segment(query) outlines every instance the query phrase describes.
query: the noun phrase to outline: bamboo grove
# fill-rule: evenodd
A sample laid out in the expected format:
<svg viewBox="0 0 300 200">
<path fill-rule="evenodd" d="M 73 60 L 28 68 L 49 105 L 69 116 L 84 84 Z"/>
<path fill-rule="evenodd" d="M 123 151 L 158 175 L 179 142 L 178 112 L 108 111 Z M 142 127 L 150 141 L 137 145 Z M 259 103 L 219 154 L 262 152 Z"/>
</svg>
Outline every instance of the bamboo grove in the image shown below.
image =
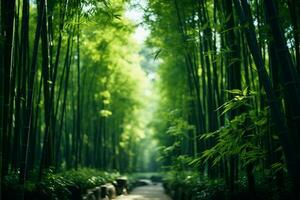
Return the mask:
<svg viewBox="0 0 300 200">
<path fill-rule="evenodd" d="M 142 108 L 144 95 L 143 91 L 147 84 L 144 73 L 138 64 L 141 59 L 138 46 L 130 37 L 134 30 L 133 24 L 124 18 L 125 6 L 124 1 L 89 1 L 69 0 L 47 1 L 14 0 L 10 1 L 2 0 L 0 5 L 1 9 L 0 23 L 0 58 L 1 74 L 0 105 L 1 109 L 0 122 L 1 148 L 0 152 L 1 180 L 9 173 L 16 171 L 19 175 L 19 183 L 24 183 L 32 171 L 36 171 L 40 180 L 48 169 L 58 172 L 63 169 L 76 169 L 80 167 L 88 167 L 106 170 L 130 171 L 137 168 L 137 158 L 143 134 L 141 130 L 145 124 L 139 116 Z M 130 49 L 125 47 L 129 45 Z"/>
<path fill-rule="evenodd" d="M 290 199 L 300 199 L 300 79 L 300 1 L 292 0 L 107 0 L 0 0 L 0 200 L 4 183 L 11 174 L 18 174 L 18 184 L 23 185 L 29 180 L 40 181 L 48 174 L 85 169 L 105 172 L 114 170 L 121 173 L 154 170 L 165 170 L 166 191 L 170 193 L 179 188 L 191 189 L 193 197 L 181 197 L 175 193 L 175 199 L 219 199 L 207 197 L 208 193 L 202 190 L 210 184 L 223 183 L 222 191 L 228 194 L 225 199 L 242 199 L 235 196 L 244 186 L 250 199 L 288 199 L 285 194 L 291 195 Z M 143 11 L 143 20 L 137 25 L 125 16 L 130 5 Z M 133 36 L 141 25 L 151 33 L 141 45 Z M 262 198 L 262 190 L 271 191 L 266 198 Z M 212 187 L 210 192 L 219 191 L 218 187 Z"/>
<path fill-rule="evenodd" d="M 300 64 L 299 59 L 299 42 L 300 8 L 299 1 L 286 0 L 256 0 L 252 1 L 240 0 L 183 0 L 150 0 L 145 18 L 151 29 L 151 37 L 147 40 L 148 44 L 157 50 L 157 57 L 160 63 L 158 85 L 160 93 L 160 106 L 153 121 L 161 147 L 161 161 L 174 170 L 195 170 L 211 179 L 223 179 L 231 195 L 238 190 L 238 184 L 246 176 L 247 186 L 252 199 L 256 199 L 256 178 L 269 177 L 276 180 L 278 190 L 289 186 L 285 185 L 286 170 L 294 189 L 294 195 L 292 199 L 299 199 L 300 178 L 299 123 L 300 94 L 299 85 Z"/>
</svg>

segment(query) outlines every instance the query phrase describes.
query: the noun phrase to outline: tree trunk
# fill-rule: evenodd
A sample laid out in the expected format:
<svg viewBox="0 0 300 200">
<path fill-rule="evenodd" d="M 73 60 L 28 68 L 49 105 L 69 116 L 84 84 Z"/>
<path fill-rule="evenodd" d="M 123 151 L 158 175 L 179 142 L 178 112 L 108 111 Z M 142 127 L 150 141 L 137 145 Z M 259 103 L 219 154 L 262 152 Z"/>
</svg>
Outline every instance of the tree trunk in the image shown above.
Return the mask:
<svg viewBox="0 0 300 200">
<path fill-rule="evenodd" d="M 49 50 L 48 36 L 47 21 L 47 5 L 46 0 L 41 0 L 40 5 L 40 9 L 44 9 L 44 14 L 42 18 L 42 28 L 41 32 L 42 46 L 42 66 L 43 82 L 44 88 L 43 86 L 44 98 L 44 105 L 45 125 L 45 129 L 43 147 L 41 163 L 40 170 L 40 177 L 41 179 L 43 169 L 48 168 L 53 164 L 53 146 L 51 126 L 51 112 L 52 108 L 50 96 L 51 92 L 51 85 L 52 83 L 50 77 L 50 73 Z"/>
<path fill-rule="evenodd" d="M 244 29 L 247 42 L 251 53 L 255 63 L 260 81 L 264 88 L 270 107 L 272 120 L 277 128 L 282 147 L 285 155 L 287 166 L 289 173 L 293 180 L 295 186 L 299 186 L 296 188 L 300 188 L 300 176 L 299 178 L 300 173 L 298 169 L 300 168 L 297 158 L 298 155 L 295 155 L 296 149 L 290 141 L 290 134 L 287 126 L 285 122 L 285 118 L 281 109 L 278 99 L 275 95 L 271 82 L 264 65 L 260 49 L 258 45 L 253 26 L 253 21 L 251 18 L 251 14 L 249 13 L 247 8 L 242 8 L 242 6 L 238 0 L 234 0 L 234 2 L 238 15 L 239 13 L 240 22 Z M 244 5 L 248 3 L 242 0 Z M 250 24 L 246 27 L 245 24 Z M 296 199 L 300 199 L 297 196 Z"/>
</svg>

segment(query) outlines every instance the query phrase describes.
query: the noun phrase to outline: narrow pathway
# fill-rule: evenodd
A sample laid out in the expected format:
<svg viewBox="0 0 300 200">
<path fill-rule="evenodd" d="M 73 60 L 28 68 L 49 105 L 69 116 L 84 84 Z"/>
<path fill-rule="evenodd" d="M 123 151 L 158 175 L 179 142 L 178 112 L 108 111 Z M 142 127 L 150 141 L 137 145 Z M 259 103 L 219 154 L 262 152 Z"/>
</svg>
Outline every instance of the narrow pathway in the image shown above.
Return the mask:
<svg viewBox="0 0 300 200">
<path fill-rule="evenodd" d="M 141 186 L 136 188 L 128 195 L 124 195 L 117 198 L 116 200 L 171 200 L 164 192 L 164 190 L 161 184 L 157 184 L 155 185 L 151 185 Z"/>
</svg>

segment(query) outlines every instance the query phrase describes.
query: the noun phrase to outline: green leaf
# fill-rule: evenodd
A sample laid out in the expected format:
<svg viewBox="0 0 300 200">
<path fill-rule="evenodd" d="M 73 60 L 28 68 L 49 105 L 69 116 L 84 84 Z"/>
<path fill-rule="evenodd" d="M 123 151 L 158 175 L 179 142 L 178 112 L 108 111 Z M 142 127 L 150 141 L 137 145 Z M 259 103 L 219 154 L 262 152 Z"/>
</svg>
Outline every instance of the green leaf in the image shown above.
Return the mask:
<svg viewBox="0 0 300 200">
<path fill-rule="evenodd" d="M 277 172 L 285 169 L 285 165 L 283 163 L 277 162 L 271 165 L 271 170 L 275 172 L 276 173 Z"/>
<path fill-rule="evenodd" d="M 101 116 L 106 118 L 112 115 L 112 112 L 108 110 L 104 110 L 104 109 L 100 111 L 100 114 Z"/>
<path fill-rule="evenodd" d="M 157 60 L 158 57 L 162 51 L 161 49 L 160 49 L 156 51 L 154 58 L 154 60 Z"/>
<path fill-rule="evenodd" d="M 233 94 L 242 95 L 243 93 L 241 90 L 237 89 L 234 89 L 230 90 L 224 90 L 227 92 Z"/>
<path fill-rule="evenodd" d="M 248 90 L 249 92 L 248 87 L 246 87 L 243 91 L 243 93 L 241 93 L 245 96 L 249 95 L 248 94 Z"/>
</svg>

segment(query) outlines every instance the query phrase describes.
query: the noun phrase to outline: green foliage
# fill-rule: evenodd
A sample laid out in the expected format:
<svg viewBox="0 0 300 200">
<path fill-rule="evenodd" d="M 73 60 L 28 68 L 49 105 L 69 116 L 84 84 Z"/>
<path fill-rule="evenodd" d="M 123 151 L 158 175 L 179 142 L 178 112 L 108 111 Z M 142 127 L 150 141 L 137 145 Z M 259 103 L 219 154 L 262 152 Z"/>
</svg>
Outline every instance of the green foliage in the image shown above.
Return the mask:
<svg viewBox="0 0 300 200">
<path fill-rule="evenodd" d="M 179 172 L 180 171 L 187 171 L 185 170 L 191 169 L 192 171 L 192 166 L 189 164 L 192 162 L 193 158 L 189 156 L 185 155 L 180 155 L 177 157 L 173 158 L 171 167 L 170 167 L 171 169 Z"/>
<path fill-rule="evenodd" d="M 179 110 L 172 110 L 168 115 L 170 125 L 165 133 L 172 136 L 179 136 L 188 137 L 187 132 L 194 129 L 194 126 L 189 124 L 182 116 L 181 118 L 181 114 Z"/>
<path fill-rule="evenodd" d="M 41 182 L 37 183 L 37 187 L 36 185 L 37 190 L 49 197 L 49 199 L 57 199 L 68 200 L 70 197 L 71 193 L 68 189 L 67 186 L 70 186 L 74 184 L 73 182 L 60 175 L 58 175 L 51 173 L 47 173 L 45 177 Z"/>
<path fill-rule="evenodd" d="M 236 116 L 225 125 L 216 131 L 201 135 L 200 139 L 205 140 L 210 140 L 215 141 L 215 144 L 210 148 L 203 152 L 200 158 L 195 159 L 193 162 L 199 164 L 203 162 L 205 163 L 209 161 L 212 162 L 213 166 L 220 163 L 224 159 L 229 158 L 232 156 L 239 156 L 242 162 L 242 167 L 250 163 L 255 163 L 266 158 L 266 151 L 261 142 L 268 132 L 269 109 L 267 107 L 258 113 L 256 110 L 251 110 L 240 114 Z M 256 94 L 246 90 L 242 91 L 238 90 L 227 91 L 235 95 L 234 98 L 222 106 L 224 109 L 223 114 L 246 105 L 251 106 L 247 103 L 253 97 L 247 94 Z"/>
<path fill-rule="evenodd" d="M 254 95 L 258 94 L 257 93 L 253 91 L 251 91 L 247 88 L 246 88 L 243 90 L 236 89 L 230 90 L 224 90 L 227 92 L 234 95 L 234 98 L 226 102 L 217 109 L 219 110 L 223 110 L 221 114 L 222 115 L 228 112 L 239 108 L 243 106 L 245 107 L 245 106 L 249 108 L 250 106 L 250 108 L 252 107 L 250 103 L 249 105 L 249 100 L 254 99 Z"/>
<path fill-rule="evenodd" d="M 280 162 L 276 162 L 271 165 L 271 169 L 270 169 L 273 175 L 274 174 L 275 174 L 279 172 L 284 171 L 286 172 L 287 171 L 286 169 L 286 165 L 284 163 Z"/>
<path fill-rule="evenodd" d="M 192 171 L 187 171 L 179 170 L 181 171 L 172 170 L 165 174 L 164 179 L 165 184 L 168 184 L 165 186 L 170 188 L 168 189 L 180 187 L 188 189 L 190 189 L 198 183 L 200 182 L 200 177 L 199 173 Z"/>
<path fill-rule="evenodd" d="M 125 11 L 126 2 L 119 0 L 112 1 L 88 1 L 84 3 L 83 8 L 91 11 L 88 17 L 82 16 L 80 27 L 80 42 L 81 88 L 82 94 L 80 108 L 81 106 L 81 132 L 84 143 L 82 150 L 88 152 L 82 152 L 82 166 L 86 165 L 99 168 L 104 163 L 110 166 L 114 166 L 122 171 L 128 171 L 135 168 L 132 157 L 139 153 L 140 142 L 145 136 L 147 121 L 141 114 L 146 108 L 148 102 L 148 98 L 145 94 L 149 84 L 145 73 L 141 68 L 140 63 L 143 57 L 139 53 L 142 47 L 132 38 L 135 28 L 134 24 L 126 18 Z M 66 117 L 67 127 L 72 123 L 72 112 L 76 112 L 73 107 L 71 101 L 67 103 Z M 71 93 L 77 88 L 76 81 L 72 80 L 70 88 L 70 92 L 68 98 L 73 99 L 75 95 Z M 107 160 L 97 157 L 104 152 L 103 148 L 109 149 L 109 151 L 105 151 Z M 72 67 L 71 72 L 74 78 L 77 76 L 77 72 Z M 72 130 L 68 129 L 69 138 L 74 138 Z M 113 159 L 107 159 L 111 157 L 112 149 L 114 149 Z"/>
<path fill-rule="evenodd" d="M 212 180 L 206 179 L 206 181 L 200 182 L 202 183 L 198 185 L 196 191 L 196 199 L 199 200 L 213 200 L 228 199 L 229 193 L 226 187 L 226 186 L 222 180 Z"/>
<path fill-rule="evenodd" d="M 174 171 L 176 170 L 168 172 L 165 176 L 164 182 L 164 186 L 168 193 L 172 195 L 174 199 L 188 199 L 205 200 L 209 200 L 226 199 L 228 193 L 225 185 L 223 181 L 216 179 L 212 180 L 202 176 L 198 173 L 193 171 Z"/>
<path fill-rule="evenodd" d="M 108 110 L 101 110 L 100 113 L 101 116 L 106 118 L 112 115 L 112 112 Z"/>
<path fill-rule="evenodd" d="M 53 200 L 51 199 L 70 200 L 72 193 L 71 195 L 72 188 L 76 188 L 80 194 L 84 194 L 87 190 L 102 185 L 106 183 L 111 183 L 116 180 L 116 178 L 120 176 L 120 174 L 116 172 L 111 172 L 101 171 L 93 169 L 87 168 L 81 168 L 77 170 L 72 170 L 66 171 L 56 174 L 51 170 L 45 172 L 42 180 L 40 181 L 36 180 L 37 175 L 35 174 L 31 179 L 26 181 L 24 185 L 19 185 L 19 173 L 12 173 L 5 177 L 4 182 L 5 189 L 13 192 L 11 193 L 21 194 L 22 190 L 26 195 L 37 195 L 39 198 Z"/>
<path fill-rule="evenodd" d="M 12 172 L 10 173 L 4 177 L 3 182 L 3 184 L 9 186 L 7 185 L 12 185 L 12 186 L 17 184 L 19 179 L 19 173 L 17 172 Z"/>
<path fill-rule="evenodd" d="M 3 171 L 9 170 L 9 175 L 3 178 L 4 185 L 28 192 L 39 190 L 51 199 L 67 199 L 70 195 L 69 186 L 79 186 L 82 193 L 89 188 L 114 180 L 119 173 L 110 173 L 84 168 L 55 174 L 51 171 L 46 172 L 42 180 L 37 183 L 36 179 L 26 181 L 24 185 L 20 186 L 18 167 L 24 165 L 24 174 L 36 167 L 49 168 L 55 163 L 55 170 L 78 168 L 78 166 L 90 166 L 102 169 L 116 169 L 123 172 L 144 169 L 157 157 L 156 144 L 160 145 L 160 160 L 171 172 L 165 179 L 173 189 L 186 188 L 189 193 L 194 193 L 196 199 L 217 199 L 220 191 L 226 196 L 224 182 L 217 180 L 206 180 L 200 173 L 216 176 L 228 176 L 230 184 L 241 177 L 236 177 L 241 167 L 252 165 L 267 168 L 263 173 L 275 179 L 279 173 L 286 171 L 278 136 L 269 120 L 270 114 L 265 100 L 271 97 L 262 91 L 263 86 L 268 89 L 272 85 L 285 88 L 287 81 L 282 81 L 280 65 L 276 66 L 276 59 L 272 60 L 272 41 L 267 24 L 268 12 L 262 10 L 262 1 L 244 1 L 253 13 L 254 31 L 258 34 L 259 42 L 256 54 L 263 52 L 263 57 L 252 55 L 257 58 L 254 63 L 249 53 L 251 41 L 242 32 L 244 28 L 252 28 L 250 21 L 240 26 L 236 23 L 240 17 L 226 1 L 158 0 L 148 0 L 145 10 L 145 20 L 151 29 L 151 37 L 147 41 L 147 47 L 143 47 L 132 39 L 136 26 L 126 18 L 126 0 L 84 0 L 82 1 L 49 1 L 45 8 L 39 7 L 37 1 L 30 1 L 28 10 L 25 1 L 14 1 L 3 5 L 3 11 L 9 5 L 13 5 L 11 9 L 20 8 L 17 12 L 9 9 L 2 18 L 5 37 L 0 36 L 1 52 L 11 52 L 10 58 L 3 58 L 5 70 L 1 70 L 7 89 L 1 90 L 2 105 L 5 121 L 3 140 L 7 147 L 3 148 Z M 280 0 L 279 7 L 280 13 L 279 17 L 285 31 L 288 47 L 297 48 L 295 37 L 294 22 L 290 18 L 289 8 L 293 2 L 288 5 Z M 283 92 L 284 99 L 277 110 L 289 116 L 290 104 L 297 106 L 294 101 L 289 102 L 285 96 L 291 93 L 293 85 Z M 270 63 L 269 71 L 258 80 L 258 76 L 263 70 L 252 71 L 256 60 L 261 60 L 262 65 Z M 297 57 L 297 49 L 282 53 L 289 57 L 289 52 Z M 40 18 L 39 8 L 48 17 L 46 21 Z M 264 84 L 264 80 L 269 74 L 272 84 Z M 228 168 L 214 171 L 209 168 L 214 166 Z M 23 72 L 36 66 L 37 72 Z M 227 161 L 233 157 L 238 160 L 233 164 Z M 43 22 L 43 27 L 40 31 L 38 22 Z M 282 90 L 275 91 L 280 97 L 280 102 Z M 242 185 L 247 185 L 242 175 Z M 29 136 L 22 132 L 28 129 Z M 23 155 L 23 146 L 27 148 Z M 191 199 L 188 193 L 186 199 Z M 148 121 L 153 118 L 150 125 Z M 153 135 L 157 140 L 153 141 Z"/>
<path fill-rule="evenodd" d="M 101 171 L 93 169 L 86 168 L 82 168 L 78 170 L 72 170 L 64 172 L 61 173 L 57 175 L 62 177 L 66 180 L 70 181 L 74 184 L 79 186 L 82 192 L 86 191 L 86 190 L 106 183 L 113 182 L 120 174 L 116 172 L 109 172 Z"/>
<path fill-rule="evenodd" d="M 182 171 L 170 170 L 164 174 L 164 182 L 163 184 L 168 194 L 174 199 L 178 199 L 183 200 L 187 199 L 202 200 L 219 200 L 242 199 L 248 199 L 250 194 L 247 185 L 247 178 L 242 174 L 239 180 L 236 184 L 236 189 L 233 194 L 229 192 L 228 185 L 221 179 L 215 178 L 211 178 L 204 176 L 197 172 L 193 171 Z M 265 176 L 260 174 L 256 174 L 257 179 L 257 183 L 256 188 L 257 195 L 256 199 L 272 200 L 277 199 L 289 199 L 288 195 L 288 191 L 290 186 L 287 186 L 285 190 L 280 190 L 278 194 L 278 188 L 276 180 Z"/>
</svg>

